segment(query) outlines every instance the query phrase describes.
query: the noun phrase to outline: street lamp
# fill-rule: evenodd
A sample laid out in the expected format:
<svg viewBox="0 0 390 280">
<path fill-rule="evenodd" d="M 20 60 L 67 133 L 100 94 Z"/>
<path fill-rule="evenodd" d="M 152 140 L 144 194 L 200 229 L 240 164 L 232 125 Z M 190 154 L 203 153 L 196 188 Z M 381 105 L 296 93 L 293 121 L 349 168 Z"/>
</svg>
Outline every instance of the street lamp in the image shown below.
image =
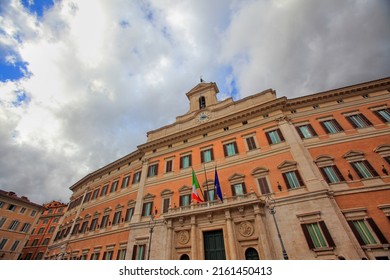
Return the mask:
<svg viewBox="0 0 390 280">
<path fill-rule="evenodd" d="M 283 243 L 282 239 L 277 222 L 275 216 L 276 211 L 275 208 L 275 200 L 270 196 L 266 196 L 266 200 L 265 201 L 269 209 L 270 214 L 273 216 L 274 223 L 276 228 L 279 240 L 281 245 L 283 257 L 286 260 L 288 260 L 288 256 Z"/>
<path fill-rule="evenodd" d="M 152 213 L 151 218 L 149 222 L 149 235 L 150 233 L 149 237 L 148 252 L 148 260 L 150 260 L 150 256 L 151 246 L 152 237 L 154 229 L 155 223 L 154 216 Z"/>
</svg>

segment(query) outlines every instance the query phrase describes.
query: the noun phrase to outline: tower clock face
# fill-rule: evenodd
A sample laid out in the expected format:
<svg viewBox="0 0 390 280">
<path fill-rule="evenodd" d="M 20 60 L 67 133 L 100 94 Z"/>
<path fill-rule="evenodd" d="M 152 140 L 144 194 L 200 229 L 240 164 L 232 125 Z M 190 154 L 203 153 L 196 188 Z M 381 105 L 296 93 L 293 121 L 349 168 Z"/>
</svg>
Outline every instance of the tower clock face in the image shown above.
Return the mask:
<svg viewBox="0 0 390 280">
<path fill-rule="evenodd" d="M 198 121 L 201 122 L 201 123 L 206 121 L 209 120 L 210 116 L 210 113 L 208 112 L 203 112 L 199 114 L 197 118 Z"/>
</svg>

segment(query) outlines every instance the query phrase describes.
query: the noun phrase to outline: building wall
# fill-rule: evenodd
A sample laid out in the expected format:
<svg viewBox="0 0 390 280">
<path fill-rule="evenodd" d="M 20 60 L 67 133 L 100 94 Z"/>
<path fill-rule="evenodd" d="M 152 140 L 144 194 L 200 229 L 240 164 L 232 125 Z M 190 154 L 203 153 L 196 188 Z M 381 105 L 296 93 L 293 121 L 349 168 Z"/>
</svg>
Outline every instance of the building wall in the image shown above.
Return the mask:
<svg viewBox="0 0 390 280">
<path fill-rule="evenodd" d="M 390 82 L 388 78 L 289 100 L 285 97 L 277 98 L 274 91 L 268 90 L 237 101 L 230 99 L 216 102 L 217 86 L 212 83 L 201 83 L 187 93 L 190 103 L 188 114 L 177 117 L 176 122 L 148 133 L 148 141 L 138 147 L 136 151 L 88 175 L 72 186 L 73 195 L 55 240 L 49 248 L 49 258 L 90 258 L 100 252 L 98 259 L 107 258 L 108 252 L 115 251 L 109 258 L 117 259 L 118 251 L 127 259 L 179 259 L 185 256 L 191 259 L 204 259 L 209 252 L 205 239 L 222 231 L 225 259 L 245 259 L 247 250 L 255 249 L 260 259 L 281 259 L 287 255 L 291 259 L 371 259 L 388 257 L 389 223 L 389 176 L 382 170 L 390 167 L 386 157 L 390 155 L 389 123 L 379 118 L 375 112 L 379 108 L 388 108 Z M 224 199 L 181 206 L 179 196 L 192 194 L 191 175 L 194 171 L 203 190 L 213 187 L 215 167 L 217 168 Z M 372 244 L 361 244 L 351 223 L 358 219 L 365 223 L 372 236 Z M 361 179 L 352 166 L 353 162 L 366 160 L 378 172 L 373 176 Z M 96 217 L 100 226 L 104 215 L 109 215 L 107 227 L 72 234 L 74 227 L 86 221 L 89 227 Z M 321 169 L 335 165 L 345 179 L 335 183 L 328 182 Z M 370 123 L 364 128 L 354 128 L 347 118 L 361 112 Z M 341 127 L 337 133 L 329 133 L 321 122 L 335 119 Z M 120 219 L 119 225 L 112 225 L 115 213 L 120 211 L 122 219 L 129 208 L 134 208 L 132 220 Z M 213 148 L 213 161 L 206 163 L 201 162 L 201 150 Z M 226 156 L 224 145 L 234 142 L 238 151 L 235 155 Z M 311 124 L 313 134 L 305 139 L 299 126 Z M 181 165 L 181 157 L 191 154 L 191 165 L 185 169 Z M 234 194 L 232 185 L 245 184 L 244 194 Z M 86 195 L 99 188 L 99 197 L 95 199 L 85 199 Z M 121 189 L 123 179 L 130 174 L 130 184 Z M 270 191 L 263 194 L 260 185 L 265 181 Z M 153 203 L 149 213 L 145 215 L 143 208 L 149 202 Z M 284 255 L 275 225 L 278 226 L 285 250 Z M 198 100 L 204 96 L 207 106 L 199 108 Z M 173 163 L 171 171 L 166 172 L 166 164 L 171 159 Z M 100 196 L 104 185 L 108 186 L 107 196 Z M 156 174 L 150 175 L 151 166 L 158 165 Z M 132 182 L 135 174 L 142 171 L 138 182 Z M 269 143 L 272 137 L 280 137 L 279 143 Z M 117 189 L 110 193 L 114 181 L 118 181 Z M 169 198 L 169 208 L 164 210 L 164 202 Z M 248 142 L 255 143 L 256 148 L 250 149 Z M 272 206 L 277 211 L 271 214 Z M 246 141 L 251 136 L 253 141 Z"/>
<path fill-rule="evenodd" d="M 21 257 L 22 250 L 30 235 L 36 222 L 37 222 L 43 210 L 43 207 L 29 201 L 27 197 L 20 197 L 13 193 L 0 190 L 0 259 L 9 260 L 15 260 Z"/>
</svg>

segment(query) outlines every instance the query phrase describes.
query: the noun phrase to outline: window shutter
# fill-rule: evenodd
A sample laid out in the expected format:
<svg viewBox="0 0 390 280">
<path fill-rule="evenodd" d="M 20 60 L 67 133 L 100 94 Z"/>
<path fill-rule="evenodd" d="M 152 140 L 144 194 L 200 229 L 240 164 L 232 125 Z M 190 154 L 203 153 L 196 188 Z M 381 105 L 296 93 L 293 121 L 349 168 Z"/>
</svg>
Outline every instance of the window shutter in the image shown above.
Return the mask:
<svg viewBox="0 0 390 280">
<path fill-rule="evenodd" d="M 192 154 L 188 155 L 189 159 L 189 166 L 192 166 Z"/>
<path fill-rule="evenodd" d="M 244 195 L 245 194 L 247 193 L 245 184 L 243 181 L 242 186 Z"/>
<path fill-rule="evenodd" d="M 358 174 L 359 178 L 364 178 L 363 174 L 361 174 L 361 173 L 357 167 L 355 165 L 353 161 L 351 164 L 356 173 Z"/>
<path fill-rule="evenodd" d="M 360 245 L 365 245 L 365 243 L 361 237 L 358 231 L 353 223 L 353 221 L 348 221 L 348 223 L 351 229 Z"/>
<path fill-rule="evenodd" d="M 142 245 L 139 247 L 142 247 L 142 253 L 141 260 L 144 260 L 145 258 L 145 249 L 146 245 Z"/>
<path fill-rule="evenodd" d="M 265 133 L 268 143 L 269 143 L 270 146 L 272 143 L 272 141 L 270 137 L 268 132 Z"/>
<path fill-rule="evenodd" d="M 285 140 L 282 133 L 280 129 L 277 129 L 276 131 L 280 138 L 281 142 L 284 142 Z"/>
<path fill-rule="evenodd" d="M 319 224 L 324 235 L 329 247 L 336 247 L 334 242 L 328 230 L 324 221 L 319 221 Z"/>
<path fill-rule="evenodd" d="M 324 122 L 320 122 L 320 124 L 326 133 L 329 134 L 329 131 L 325 125 Z"/>
<path fill-rule="evenodd" d="M 285 173 L 282 173 L 282 175 L 284 179 L 286 185 L 288 189 L 291 189 L 291 186 L 289 182 Z"/>
<path fill-rule="evenodd" d="M 372 229 L 375 233 L 378 238 L 382 244 L 388 244 L 388 242 L 387 240 L 376 224 L 374 220 L 371 218 L 367 218 L 367 221 Z"/>
<path fill-rule="evenodd" d="M 296 127 L 296 129 L 298 133 L 302 140 L 303 138 L 304 140 L 304 136 L 303 133 L 302 133 L 300 128 L 302 127 L 300 126 L 298 127 Z"/>
<path fill-rule="evenodd" d="M 204 152 L 206 151 L 202 151 L 200 152 L 201 158 L 201 163 L 204 163 Z"/>
<path fill-rule="evenodd" d="M 365 160 L 363 161 L 366 166 L 374 177 L 379 176 L 377 172 L 375 170 L 367 160 Z"/>
<path fill-rule="evenodd" d="M 346 118 L 352 126 L 353 128 L 357 128 L 358 127 L 355 122 L 354 122 L 350 116 L 347 116 Z"/>
<path fill-rule="evenodd" d="M 265 177 L 261 178 L 258 179 L 258 180 L 260 188 L 262 194 L 265 194 L 270 193 L 269 187 L 267 183 L 267 181 Z"/>
<path fill-rule="evenodd" d="M 302 229 L 308 245 L 310 249 L 314 249 L 315 247 L 309 232 L 307 228 L 306 224 L 301 224 Z"/>
<path fill-rule="evenodd" d="M 322 168 L 319 168 L 320 171 L 323 177 L 327 183 L 330 183 L 330 179 L 329 178 L 324 170 L 324 168 L 320 167 Z"/>
<path fill-rule="evenodd" d="M 299 172 L 298 171 L 298 170 L 293 171 L 295 172 L 296 176 L 300 186 L 304 186 L 305 185 L 301 177 Z"/>
<path fill-rule="evenodd" d="M 339 177 L 340 181 L 345 181 L 345 179 L 340 171 L 336 165 L 333 165 L 333 168 L 338 177 Z"/>
<path fill-rule="evenodd" d="M 183 157 L 180 157 L 180 169 L 184 168 L 183 167 Z"/>
<path fill-rule="evenodd" d="M 338 122 L 334 119 L 332 121 L 339 131 L 345 131 L 343 129 Z"/>
<path fill-rule="evenodd" d="M 211 160 L 213 161 L 214 159 L 213 148 L 210 149 Z"/>
<path fill-rule="evenodd" d="M 132 256 L 132 260 L 136 260 L 137 250 L 137 245 L 134 245 L 133 248 Z"/>
<path fill-rule="evenodd" d="M 227 157 L 228 156 L 226 144 L 224 146 L 223 144 L 224 156 Z"/>
<path fill-rule="evenodd" d="M 236 196 L 235 186 L 233 185 L 231 185 L 232 193 L 233 196 Z"/>
<path fill-rule="evenodd" d="M 239 153 L 237 143 L 235 142 L 233 142 L 234 147 L 235 151 L 235 154 L 238 154 Z"/>
<path fill-rule="evenodd" d="M 309 129 L 313 136 L 317 136 L 317 134 L 315 130 L 314 129 L 311 124 L 308 124 L 308 129 Z"/>
<path fill-rule="evenodd" d="M 372 126 L 372 123 L 364 116 L 366 115 L 360 114 L 359 115 L 363 121 L 364 121 L 367 126 Z"/>
</svg>

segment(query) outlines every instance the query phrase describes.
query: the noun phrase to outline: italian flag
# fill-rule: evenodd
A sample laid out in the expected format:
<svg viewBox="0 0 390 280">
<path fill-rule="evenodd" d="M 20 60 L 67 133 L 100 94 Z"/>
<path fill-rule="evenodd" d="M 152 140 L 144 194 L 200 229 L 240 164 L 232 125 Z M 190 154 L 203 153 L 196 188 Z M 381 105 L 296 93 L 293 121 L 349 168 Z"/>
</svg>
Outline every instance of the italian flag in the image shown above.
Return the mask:
<svg viewBox="0 0 390 280">
<path fill-rule="evenodd" d="M 203 200 L 199 197 L 197 193 L 197 189 L 200 189 L 200 186 L 196 177 L 194 170 L 192 170 L 192 199 L 198 202 L 203 202 Z"/>
</svg>

